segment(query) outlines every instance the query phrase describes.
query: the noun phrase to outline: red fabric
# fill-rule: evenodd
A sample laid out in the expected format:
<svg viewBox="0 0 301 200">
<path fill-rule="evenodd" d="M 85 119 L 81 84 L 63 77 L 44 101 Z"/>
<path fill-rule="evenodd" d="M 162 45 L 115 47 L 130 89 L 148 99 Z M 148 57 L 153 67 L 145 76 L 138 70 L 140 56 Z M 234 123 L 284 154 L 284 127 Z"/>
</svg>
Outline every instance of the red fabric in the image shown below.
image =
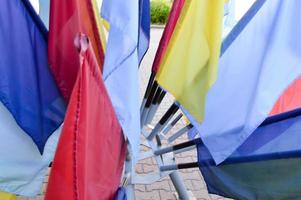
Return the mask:
<svg viewBox="0 0 301 200">
<path fill-rule="evenodd" d="M 278 100 L 273 109 L 270 115 L 274 115 L 289 111 L 299 108 L 301 108 L 301 77 L 293 83 L 284 93 Z"/>
<path fill-rule="evenodd" d="M 119 187 L 126 151 L 126 145 L 121 128 L 118 122 L 108 95 L 106 91 L 96 59 L 90 48 L 82 55 L 80 72 L 70 99 L 65 121 L 52 167 L 45 199 L 48 200 L 105 200 L 114 199 L 115 194 Z"/>
<path fill-rule="evenodd" d="M 184 4 L 185 2 L 185 0 L 174 0 L 172 8 L 169 15 L 168 20 L 161 39 L 158 47 L 154 61 L 152 68 L 152 71 L 156 73 L 159 70 L 162 59 L 165 53 L 172 35 L 176 25 L 181 12 Z"/>
<path fill-rule="evenodd" d="M 89 37 L 99 65 L 101 68 L 103 65 L 104 55 L 99 32 L 91 0 L 51 0 L 50 11 L 50 25 L 49 29 L 48 52 L 49 63 L 57 83 L 67 103 L 69 99 L 76 80 L 79 67 L 79 60 L 76 49 L 73 42 L 77 33 L 83 33 Z"/>
</svg>

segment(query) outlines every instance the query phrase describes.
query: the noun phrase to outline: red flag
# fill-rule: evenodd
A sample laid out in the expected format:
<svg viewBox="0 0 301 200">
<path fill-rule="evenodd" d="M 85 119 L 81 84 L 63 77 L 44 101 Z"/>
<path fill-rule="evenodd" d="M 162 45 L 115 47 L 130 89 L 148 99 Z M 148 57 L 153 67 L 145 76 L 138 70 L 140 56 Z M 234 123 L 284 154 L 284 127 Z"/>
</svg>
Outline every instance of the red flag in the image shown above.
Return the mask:
<svg viewBox="0 0 301 200">
<path fill-rule="evenodd" d="M 172 35 L 176 25 L 181 12 L 184 4 L 185 2 L 185 0 L 174 0 L 172 8 L 169 15 L 168 20 L 161 39 L 157 50 L 154 62 L 152 67 L 152 71 L 156 73 L 160 67 L 161 61 L 166 51 L 167 47 Z"/>
<path fill-rule="evenodd" d="M 101 68 L 103 66 L 104 54 L 103 47 L 101 42 L 100 29 L 98 19 L 95 13 L 95 2 L 92 0 L 51 0 L 50 11 L 50 21 L 48 47 L 48 54 L 50 66 L 55 78 L 64 98 L 68 101 L 75 83 L 79 67 L 79 58 L 73 42 L 77 33 L 81 32 L 88 36 L 91 42 L 91 44 L 96 56 L 98 64 Z"/>
<path fill-rule="evenodd" d="M 45 200 L 103 200 L 113 199 L 119 186 L 126 152 L 126 145 L 121 128 L 118 122 L 103 82 L 99 66 L 91 48 L 81 52 L 81 64 L 80 71 L 71 96 L 67 112 L 65 121 L 52 167 Z"/>
</svg>

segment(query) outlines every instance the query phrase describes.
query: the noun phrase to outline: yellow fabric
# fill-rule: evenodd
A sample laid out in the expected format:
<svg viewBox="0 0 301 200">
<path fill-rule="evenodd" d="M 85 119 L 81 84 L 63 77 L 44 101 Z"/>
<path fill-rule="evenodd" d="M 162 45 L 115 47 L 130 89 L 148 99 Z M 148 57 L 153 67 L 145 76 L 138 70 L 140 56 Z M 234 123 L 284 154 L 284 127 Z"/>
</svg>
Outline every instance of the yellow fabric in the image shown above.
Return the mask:
<svg viewBox="0 0 301 200">
<path fill-rule="evenodd" d="M 104 52 L 106 49 L 106 39 L 105 35 L 104 28 L 105 27 L 103 21 L 100 16 L 99 11 L 98 5 L 96 1 L 97 0 L 92 0 L 92 2 L 94 14 L 96 21 L 98 30 L 102 44 Z"/>
<path fill-rule="evenodd" d="M 109 22 L 104 19 L 103 18 L 103 23 L 106 30 L 109 31 L 110 30 L 110 26 Z"/>
<path fill-rule="evenodd" d="M 12 194 L 3 192 L 0 191 L 0 200 L 16 200 L 16 196 Z"/>
<path fill-rule="evenodd" d="M 177 101 L 187 110 L 200 122 L 203 120 L 204 113 L 205 99 L 207 93 L 209 89 L 216 80 L 217 72 L 217 68 L 220 51 L 222 31 L 222 22 L 224 10 L 224 1 L 218 0 L 186 0 L 181 14 L 171 39 L 157 75 L 157 80 L 160 85 L 172 94 L 173 94 Z"/>
</svg>

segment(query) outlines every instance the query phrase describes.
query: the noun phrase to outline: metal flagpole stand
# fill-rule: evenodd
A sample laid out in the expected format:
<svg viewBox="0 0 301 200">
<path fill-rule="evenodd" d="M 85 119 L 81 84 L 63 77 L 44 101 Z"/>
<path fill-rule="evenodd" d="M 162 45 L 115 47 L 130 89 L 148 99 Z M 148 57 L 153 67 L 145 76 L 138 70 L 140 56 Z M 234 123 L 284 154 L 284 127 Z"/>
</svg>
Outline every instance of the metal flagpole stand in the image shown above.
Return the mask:
<svg viewBox="0 0 301 200">
<path fill-rule="evenodd" d="M 150 158 L 154 158 L 158 168 L 158 171 L 152 172 L 148 174 L 143 174 L 143 175 L 135 173 L 135 167 L 132 162 L 130 154 L 128 154 L 125 166 L 125 175 L 124 179 L 123 184 L 126 187 L 127 197 L 130 200 L 135 200 L 135 196 L 134 185 L 137 184 L 151 184 L 156 182 L 167 176 L 169 176 L 175 188 L 178 195 L 179 199 L 186 200 L 192 199 L 194 197 L 189 196 L 187 189 L 178 171 L 174 170 L 175 171 L 160 171 L 161 166 L 166 165 L 171 165 L 175 164 L 175 155 L 173 152 L 167 153 L 163 155 L 157 155 L 154 153 L 163 147 L 161 144 L 162 139 L 168 141 L 163 135 L 160 131 L 154 132 L 154 129 L 148 129 L 148 131 L 145 127 L 142 131 L 142 135 L 146 138 L 144 142 L 141 145 L 148 147 L 151 150 L 141 153 L 139 160 L 142 160 Z M 150 139 L 150 134 L 155 135 L 155 137 Z"/>
</svg>

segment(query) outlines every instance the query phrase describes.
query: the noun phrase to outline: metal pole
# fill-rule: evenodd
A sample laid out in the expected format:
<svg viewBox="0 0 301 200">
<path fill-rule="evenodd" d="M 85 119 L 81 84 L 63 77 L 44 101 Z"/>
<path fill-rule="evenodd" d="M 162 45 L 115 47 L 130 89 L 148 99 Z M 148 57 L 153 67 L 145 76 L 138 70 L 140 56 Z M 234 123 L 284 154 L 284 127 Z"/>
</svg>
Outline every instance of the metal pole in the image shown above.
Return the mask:
<svg viewBox="0 0 301 200">
<path fill-rule="evenodd" d="M 169 175 L 174 186 L 179 196 L 179 199 L 184 200 L 189 200 L 189 195 L 186 187 L 181 177 L 180 176 L 178 171 L 175 171 Z"/>
</svg>

